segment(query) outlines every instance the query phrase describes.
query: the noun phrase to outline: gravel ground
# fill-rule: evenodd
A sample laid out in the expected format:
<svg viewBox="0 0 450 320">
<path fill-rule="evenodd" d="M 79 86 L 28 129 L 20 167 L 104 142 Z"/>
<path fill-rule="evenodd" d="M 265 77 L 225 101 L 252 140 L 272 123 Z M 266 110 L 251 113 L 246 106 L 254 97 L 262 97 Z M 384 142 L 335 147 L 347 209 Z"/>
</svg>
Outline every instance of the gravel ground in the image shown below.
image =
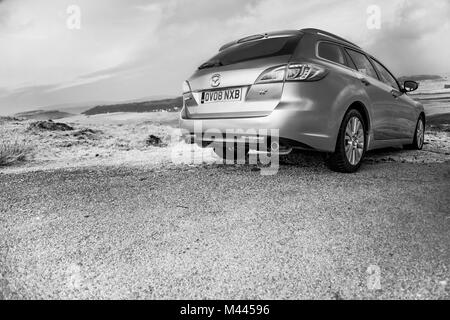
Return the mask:
<svg viewBox="0 0 450 320">
<path fill-rule="evenodd" d="M 107 299 L 201 298 L 278 299 L 320 298 L 329 299 L 381 298 L 430 299 L 449 299 L 450 187 L 450 162 L 436 163 L 367 162 L 357 174 L 347 175 L 330 172 L 320 161 L 311 161 L 299 166 L 282 166 L 275 176 L 262 176 L 255 167 L 209 165 L 195 166 L 167 166 L 156 169 L 132 167 L 97 167 L 9 174 L 0 174 L 0 299 L 94 298 Z M 376 288 L 378 270 L 380 275 L 380 287 Z"/>
</svg>

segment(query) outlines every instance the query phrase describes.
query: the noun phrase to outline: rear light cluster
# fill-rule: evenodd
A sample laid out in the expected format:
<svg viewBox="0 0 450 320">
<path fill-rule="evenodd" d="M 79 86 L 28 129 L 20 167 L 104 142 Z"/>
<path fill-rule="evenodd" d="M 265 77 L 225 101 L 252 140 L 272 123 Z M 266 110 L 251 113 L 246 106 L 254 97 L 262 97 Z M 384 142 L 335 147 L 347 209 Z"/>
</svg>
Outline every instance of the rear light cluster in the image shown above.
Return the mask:
<svg viewBox="0 0 450 320">
<path fill-rule="evenodd" d="M 323 78 L 327 75 L 328 71 L 324 68 L 320 66 L 313 64 L 307 63 L 309 64 L 292 64 L 285 66 L 281 66 L 275 67 L 268 69 L 261 74 L 258 78 L 255 83 L 258 84 L 275 82 L 292 81 L 315 81 L 319 80 Z"/>
<path fill-rule="evenodd" d="M 182 86 L 182 90 L 183 94 L 190 93 L 191 91 L 191 89 L 189 83 L 186 81 L 184 81 Z"/>
<path fill-rule="evenodd" d="M 284 81 L 286 73 L 286 66 L 282 66 L 280 67 L 275 67 L 268 69 L 262 73 L 256 81 L 256 83 L 263 83 L 280 82 Z"/>
</svg>

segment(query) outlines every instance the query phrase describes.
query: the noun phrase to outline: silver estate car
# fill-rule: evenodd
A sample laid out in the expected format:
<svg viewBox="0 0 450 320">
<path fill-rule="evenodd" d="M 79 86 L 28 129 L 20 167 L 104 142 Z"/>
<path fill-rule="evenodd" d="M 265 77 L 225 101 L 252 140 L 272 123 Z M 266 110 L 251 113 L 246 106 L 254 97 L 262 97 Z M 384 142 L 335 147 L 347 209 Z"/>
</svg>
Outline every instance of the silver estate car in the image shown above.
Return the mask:
<svg viewBox="0 0 450 320">
<path fill-rule="evenodd" d="M 422 105 L 409 97 L 407 93 L 418 89 L 418 84 L 412 80 L 400 84 L 390 71 L 378 60 L 365 52 L 357 45 L 326 31 L 315 29 L 303 29 L 253 35 L 225 44 L 216 55 L 201 65 L 183 85 L 183 106 L 180 118 L 180 125 L 187 139 L 204 147 L 212 144 L 225 146 L 226 140 L 217 135 L 211 138 L 201 135 L 208 130 L 244 130 L 245 137 L 234 140 L 246 145 L 245 153 L 249 151 L 251 135 L 245 129 L 278 129 L 278 147 L 268 151 L 286 154 L 296 149 L 321 151 L 328 154 L 327 163 L 331 169 L 340 172 L 355 172 L 360 166 L 366 151 L 391 146 L 406 146 L 420 150 L 424 142 L 425 114 Z M 224 158 L 226 153 L 222 150 L 219 154 Z M 201 133 L 194 127 L 201 127 Z M 265 138 L 257 134 L 257 139 Z"/>
</svg>

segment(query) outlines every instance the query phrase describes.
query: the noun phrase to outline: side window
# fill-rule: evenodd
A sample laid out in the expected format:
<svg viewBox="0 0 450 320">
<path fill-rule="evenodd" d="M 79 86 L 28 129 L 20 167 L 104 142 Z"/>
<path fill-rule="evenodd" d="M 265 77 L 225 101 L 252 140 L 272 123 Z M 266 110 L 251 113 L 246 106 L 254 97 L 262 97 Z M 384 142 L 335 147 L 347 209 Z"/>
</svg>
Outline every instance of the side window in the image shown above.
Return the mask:
<svg viewBox="0 0 450 320">
<path fill-rule="evenodd" d="M 335 62 L 340 64 L 345 65 L 345 59 L 341 50 L 340 47 L 331 43 L 325 42 L 320 42 L 318 46 L 318 53 L 319 57 Z"/>
<path fill-rule="evenodd" d="M 368 59 L 364 54 L 359 53 L 359 52 L 348 49 L 346 49 L 346 50 L 351 57 L 353 61 L 357 68 L 357 71 L 373 78 L 378 79 L 377 73 L 376 72 L 374 68 Z"/>
<path fill-rule="evenodd" d="M 377 70 L 378 70 L 381 77 L 381 81 L 397 90 L 399 89 L 397 82 L 395 79 L 388 70 L 377 61 L 372 59 L 371 60 L 374 64 Z"/>
<path fill-rule="evenodd" d="M 350 56 L 346 50 L 344 50 L 344 54 L 347 61 L 347 66 L 355 70 L 357 70 L 357 68 L 353 61 L 352 60 Z"/>
</svg>

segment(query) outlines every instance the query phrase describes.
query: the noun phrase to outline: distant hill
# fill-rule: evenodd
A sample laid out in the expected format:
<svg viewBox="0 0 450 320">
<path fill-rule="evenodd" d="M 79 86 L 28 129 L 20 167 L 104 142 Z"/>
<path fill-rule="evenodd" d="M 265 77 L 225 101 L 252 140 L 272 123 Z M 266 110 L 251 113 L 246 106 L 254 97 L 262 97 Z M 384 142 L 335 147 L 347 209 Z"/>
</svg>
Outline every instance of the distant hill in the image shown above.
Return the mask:
<svg viewBox="0 0 450 320">
<path fill-rule="evenodd" d="M 41 107 L 40 108 L 41 110 L 50 111 L 58 110 L 60 111 L 69 113 L 74 114 L 80 114 L 96 105 L 110 103 L 108 102 L 102 102 L 104 101 L 100 102 L 90 103 L 91 102 L 80 104 L 75 103 L 59 104 L 49 106 Z"/>
<path fill-rule="evenodd" d="M 86 115 L 91 115 L 108 113 L 123 112 L 153 112 L 165 110 L 166 111 L 177 111 L 181 109 L 182 105 L 182 97 L 178 97 L 176 98 L 164 99 L 160 100 L 139 102 L 123 103 L 108 105 L 102 105 L 94 107 L 83 112 L 82 113 Z"/>
<path fill-rule="evenodd" d="M 115 101 L 107 100 L 94 100 L 90 101 L 78 102 L 61 103 L 43 106 L 33 106 L 26 109 L 21 113 L 28 114 L 32 114 L 36 112 L 40 113 L 45 112 L 53 112 L 57 111 L 64 112 L 68 113 L 72 115 L 81 114 L 86 111 L 96 106 L 119 105 L 124 104 L 128 104 L 140 102 L 152 101 L 169 99 L 173 99 L 175 96 L 163 95 L 153 95 L 132 99 Z"/>
<path fill-rule="evenodd" d="M 417 81 L 432 80 L 441 80 L 445 79 L 441 76 L 437 75 L 414 75 L 410 76 L 403 76 L 398 78 L 399 82 L 403 82 L 407 80 Z"/>
<path fill-rule="evenodd" d="M 17 113 L 13 116 L 15 117 L 24 119 L 43 120 L 51 120 L 64 118 L 69 117 L 74 115 L 72 113 L 57 111 L 59 110 L 34 110 L 32 111 Z"/>
</svg>

